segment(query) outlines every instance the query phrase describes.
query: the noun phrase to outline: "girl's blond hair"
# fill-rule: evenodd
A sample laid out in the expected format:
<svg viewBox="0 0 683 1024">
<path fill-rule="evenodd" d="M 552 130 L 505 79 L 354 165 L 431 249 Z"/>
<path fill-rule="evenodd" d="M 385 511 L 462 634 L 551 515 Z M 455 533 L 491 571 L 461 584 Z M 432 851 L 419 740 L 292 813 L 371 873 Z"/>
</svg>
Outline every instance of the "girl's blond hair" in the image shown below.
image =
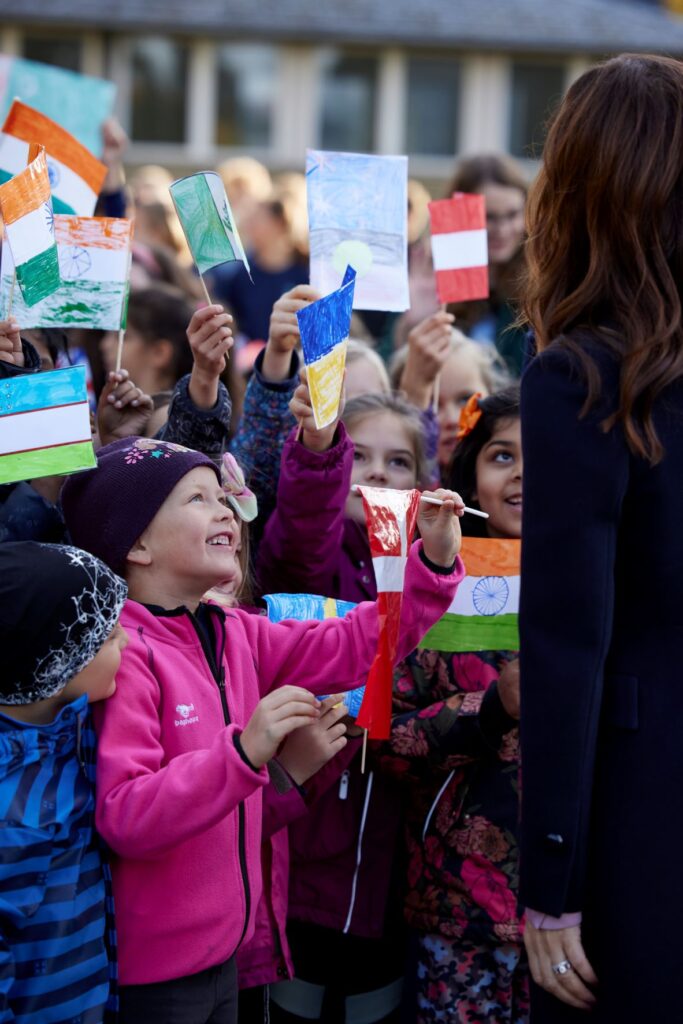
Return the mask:
<svg viewBox="0 0 683 1024">
<path fill-rule="evenodd" d="M 400 419 L 406 428 L 413 450 L 416 466 L 416 479 L 418 485 L 427 485 L 427 466 L 424 430 L 419 411 L 400 397 L 389 393 L 370 393 L 357 396 L 346 404 L 342 419 L 349 432 L 354 424 L 377 414 L 390 413 Z"/>
</svg>

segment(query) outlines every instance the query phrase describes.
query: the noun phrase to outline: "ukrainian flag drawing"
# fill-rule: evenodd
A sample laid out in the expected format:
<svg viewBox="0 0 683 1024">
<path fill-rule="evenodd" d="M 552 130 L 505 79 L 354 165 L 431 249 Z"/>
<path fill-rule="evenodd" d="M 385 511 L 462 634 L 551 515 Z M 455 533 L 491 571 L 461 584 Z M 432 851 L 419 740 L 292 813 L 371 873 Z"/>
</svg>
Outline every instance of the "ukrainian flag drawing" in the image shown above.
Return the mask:
<svg viewBox="0 0 683 1024">
<path fill-rule="evenodd" d="M 297 313 L 309 388 L 316 426 L 320 429 L 334 422 L 338 414 L 341 395 L 348 339 L 353 305 L 356 271 L 348 266 L 342 284 L 338 290 L 309 305 Z"/>
<path fill-rule="evenodd" d="M 85 367 L 75 366 L 59 370 L 7 379 L 0 382 L 0 485 L 52 475 L 62 475 L 94 467 L 96 463 L 91 434 Z"/>
</svg>

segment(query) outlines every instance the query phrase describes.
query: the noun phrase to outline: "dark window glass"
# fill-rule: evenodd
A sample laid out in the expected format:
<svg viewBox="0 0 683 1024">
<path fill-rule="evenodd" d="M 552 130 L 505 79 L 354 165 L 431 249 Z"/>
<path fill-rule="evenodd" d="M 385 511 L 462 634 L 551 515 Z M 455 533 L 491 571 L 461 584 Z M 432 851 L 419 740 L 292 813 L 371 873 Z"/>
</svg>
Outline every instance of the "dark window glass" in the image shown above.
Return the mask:
<svg viewBox="0 0 683 1024">
<path fill-rule="evenodd" d="M 321 142 L 322 149 L 357 152 L 372 151 L 374 147 L 375 105 L 377 78 L 377 61 L 371 57 L 344 54 L 336 51 L 327 51 L 323 56 Z"/>
<path fill-rule="evenodd" d="M 456 60 L 448 58 L 411 57 L 408 61 L 407 129 L 406 134 L 408 154 L 416 154 L 452 156 L 457 149 L 459 94 L 459 67 Z"/>
<path fill-rule="evenodd" d="M 157 37 L 135 39 L 131 44 L 132 84 L 132 138 L 139 141 L 162 142 L 181 142 L 185 141 L 186 95 L 188 52 L 185 44 L 168 38 Z"/>
<path fill-rule="evenodd" d="M 81 68 L 81 58 L 82 44 L 80 39 L 72 37 L 48 36 L 25 34 L 23 41 L 23 54 L 26 59 L 56 66 L 78 72 Z"/>
<path fill-rule="evenodd" d="M 270 144 L 271 132 L 271 111 L 275 87 L 276 65 L 275 49 L 269 45 L 231 44 L 220 47 L 218 51 L 218 115 L 217 144 L 229 146 L 249 145 L 266 147 Z"/>
<path fill-rule="evenodd" d="M 512 68 L 512 88 L 509 147 L 512 154 L 517 157 L 540 158 L 546 132 L 546 123 L 562 96 L 565 82 L 565 68 L 559 65 L 516 62 Z"/>
</svg>

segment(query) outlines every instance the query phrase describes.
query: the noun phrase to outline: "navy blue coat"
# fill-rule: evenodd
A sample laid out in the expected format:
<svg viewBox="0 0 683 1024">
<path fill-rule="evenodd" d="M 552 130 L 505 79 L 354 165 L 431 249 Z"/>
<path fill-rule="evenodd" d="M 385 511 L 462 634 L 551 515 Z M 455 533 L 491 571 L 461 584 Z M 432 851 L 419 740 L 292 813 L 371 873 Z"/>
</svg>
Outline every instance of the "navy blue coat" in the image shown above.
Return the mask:
<svg viewBox="0 0 683 1024">
<path fill-rule="evenodd" d="M 617 401 L 618 369 L 613 359 L 591 342 L 600 361 L 603 383 L 599 405 L 581 419 L 586 387 L 567 354 L 553 346 L 531 362 L 522 383 L 524 498 L 520 615 L 522 711 L 521 716 L 522 776 L 521 895 L 525 905 L 552 915 L 582 911 L 584 944 L 601 983 L 595 1021 L 625 1024 L 682 1019 L 679 977 L 683 968 L 683 870 L 683 500 L 683 381 L 671 386 L 656 404 L 655 423 L 667 455 L 657 467 L 631 455 L 620 427 L 605 434 L 599 423 Z M 586 1020 L 585 1016 L 536 991 L 531 1024 Z"/>
</svg>

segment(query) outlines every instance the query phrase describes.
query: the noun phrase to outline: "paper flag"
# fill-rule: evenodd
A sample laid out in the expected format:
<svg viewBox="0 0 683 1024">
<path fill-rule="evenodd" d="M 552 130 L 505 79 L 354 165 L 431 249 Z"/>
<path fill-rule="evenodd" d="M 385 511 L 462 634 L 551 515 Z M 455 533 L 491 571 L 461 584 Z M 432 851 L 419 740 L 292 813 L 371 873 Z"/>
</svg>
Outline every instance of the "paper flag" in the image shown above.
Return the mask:
<svg viewBox="0 0 683 1024">
<path fill-rule="evenodd" d="M 358 275 L 354 299 L 354 309 L 404 312 L 409 306 L 407 263 L 407 158 L 308 150 L 306 175 L 310 241 L 310 284 L 324 295 L 334 290 L 347 264 L 353 266 Z"/>
<path fill-rule="evenodd" d="M 380 624 L 380 632 L 377 653 L 367 679 L 365 696 L 356 724 L 368 730 L 370 739 L 388 739 L 390 734 L 392 699 L 393 667 L 396 657 L 406 563 L 416 524 L 420 493 L 417 489 L 404 491 L 379 488 L 359 487 L 363 501 L 378 594 L 377 601 Z"/>
<path fill-rule="evenodd" d="M 0 54 L 0 119 L 5 117 L 14 99 L 18 98 L 55 121 L 71 134 L 92 153 L 99 154 L 102 150 L 101 125 L 113 112 L 116 87 L 112 82 L 90 76 L 86 76 L 54 66 Z"/>
<path fill-rule="evenodd" d="M 0 180 L 6 180 L 25 166 L 29 143 L 35 142 L 45 147 L 54 213 L 91 216 L 94 212 L 98 196 L 107 173 L 107 167 L 97 159 L 71 135 L 58 124 L 36 110 L 19 101 L 14 101 L 2 129 L 3 134 L 0 138 Z"/>
<path fill-rule="evenodd" d="M 60 283 L 58 258 L 54 232 L 54 221 L 45 152 L 44 147 L 32 145 L 29 150 L 30 163 L 19 174 L 0 186 L 0 212 L 4 221 L 7 240 L 16 270 L 16 279 L 26 305 L 32 306 L 56 290 Z"/>
<path fill-rule="evenodd" d="M 11 311 L 21 328 L 50 327 L 79 327 L 106 330 L 117 330 L 125 325 L 128 290 L 133 221 L 122 218 L 93 218 L 56 215 L 54 224 L 61 280 L 58 290 L 29 308 L 15 291 Z M 0 287 L 0 308 L 6 316 L 14 268 L 12 254 L 7 247 L 3 247 Z"/>
<path fill-rule="evenodd" d="M 348 337 L 350 329 L 356 273 L 353 268 L 347 267 L 342 285 L 338 290 L 303 308 L 297 315 L 309 387 L 316 426 L 320 429 L 334 422 L 338 414 L 342 388 Z"/>
<path fill-rule="evenodd" d="M 469 301 L 489 296 L 488 263 L 485 199 L 483 195 L 457 193 L 450 199 L 429 202 L 431 229 L 432 254 L 438 298 L 441 303 Z"/>
<path fill-rule="evenodd" d="M 91 434 L 85 367 L 76 366 L 65 369 L 0 380 L 0 483 L 4 484 L 51 475 L 62 475 L 94 467 L 96 463 Z"/>
<path fill-rule="evenodd" d="M 249 266 L 221 178 L 215 172 L 199 172 L 173 182 L 169 188 L 175 208 L 199 273 L 202 274 L 225 262 L 241 261 L 250 274 Z"/>
<path fill-rule="evenodd" d="M 264 596 L 269 620 L 275 624 L 289 618 L 301 621 L 321 621 L 328 618 L 343 617 L 349 611 L 356 607 L 356 603 L 309 594 L 273 594 Z M 365 686 L 344 693 L 344 703 L 348 709 L 350 717 L 357 718 L 365 692 Z"/>
<path fill-rule="evenodd" d="M 461 553 L 467 572 L 448 611 L 432 628 L 419 644 L 420 648 L 449 652 L 469 652 L 489 650 L 519 651 L 518 612 L 519 605 L 521 540 L 478 538 L 463 538 Z"/>
</svg>

